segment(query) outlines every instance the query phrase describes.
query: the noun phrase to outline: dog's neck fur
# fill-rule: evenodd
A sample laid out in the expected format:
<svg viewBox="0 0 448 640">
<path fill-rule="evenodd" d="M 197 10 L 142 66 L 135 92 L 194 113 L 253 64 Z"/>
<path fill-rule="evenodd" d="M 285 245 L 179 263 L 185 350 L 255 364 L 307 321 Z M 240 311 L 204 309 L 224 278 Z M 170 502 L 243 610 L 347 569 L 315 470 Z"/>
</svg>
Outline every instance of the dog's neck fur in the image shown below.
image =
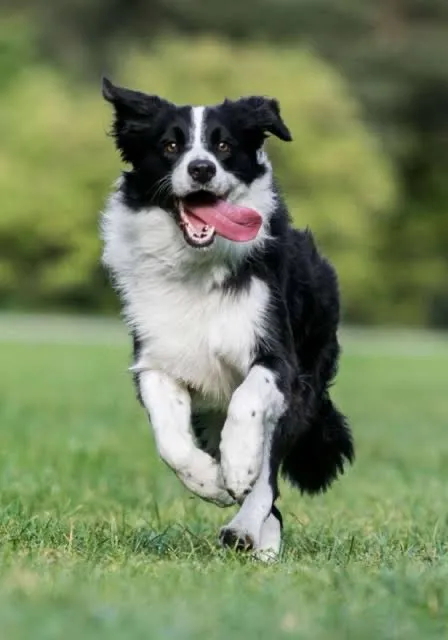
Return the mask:
<svg viewBox="0 0 448 640">
<path fill-rule="evenodd" d="M 264 334 L 265 313 L 269 303 L 269 294 L 265 283 L 249 274 L 244 288 L 228 288 L 228 281 L 239 271 L 244 270 L 248 259 L 270 242 L 271 216 L 276 207 L 277 195 L 273 187 L 272 173 L 270 169 L 249 185 L 242 185 L 241 193 L 233 196 L 240 204 L 255 208 L 263 216 L 263 226 L 255 241 L 239 244 L 217 237 L 212 247 L 206 250 L 195 249 L 187 244 L 171 212 L 153 206 L 136 211 L 128 207 L 123 192 L 123 180 L 119 181 L 103 215 L 102 228 L 104 243 L 103 261 L 112 273 L 124 303 L 124 315 L 131 330 L 137 330 L 144 347 L 137 366 L 159 368 L 191 385 L 215 403 L 228 400 L 236 385 L 248 371 L 256 339 Z"/>
<path fill-rule="evenodd" d="M 186 244 L 175 222 L 167 212 L 156 208 L 132 213 L 123 203 L 119 192 L 111 197 L 103 219 L 103 235 L 105 242 L 103 260 L 111 271 L 124 303 L 124 316 L 131 330 L 137 330 L 143 346 L 137 367 L 161 370 L 195 388 L 215 405 L 226 402 L 249 368 L 256 339 L 264 334 L 264 320 L 269 297 L 267 288 L 263 282 L 251 277 L 247 287 L 235 294 L 222 288 L 235 262 L 235 254 L 196 251 Z"/>
</svg>

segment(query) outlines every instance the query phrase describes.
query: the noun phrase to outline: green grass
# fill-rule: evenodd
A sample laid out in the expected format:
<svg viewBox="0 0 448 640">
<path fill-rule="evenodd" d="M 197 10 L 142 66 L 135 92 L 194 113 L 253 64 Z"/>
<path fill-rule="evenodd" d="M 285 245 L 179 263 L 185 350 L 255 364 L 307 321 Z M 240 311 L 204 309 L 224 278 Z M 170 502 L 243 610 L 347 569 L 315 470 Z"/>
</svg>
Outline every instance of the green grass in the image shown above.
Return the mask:
<svg viewBox="0 0 448 640">
<path fill-rule="evenodd" d="M 345 349 L 335 396 L 353 424 L 357 447 L 357 463 L 326 497 L 307 499 L 283 486 L 281 505 L 286 522 L 284 551 L 280 563 L 268 567 L 216 547 L 217 529 L 231 514 L 191 497 L 156 457 L 144 415 L 135 401 L 126 368 L 129 357 L 122 331 L 112 323 L 54 320 L 8 317 L 0 319 L 1 380 L 0 385 L 0 637 L 8 640 L 79 639 L 252 639 L 303 638 L 315 640 L 384 639 L 429 640 L 448 636 L 448 342 L 442 337 L 414 334 L 343 333 Z"/>
</svg>

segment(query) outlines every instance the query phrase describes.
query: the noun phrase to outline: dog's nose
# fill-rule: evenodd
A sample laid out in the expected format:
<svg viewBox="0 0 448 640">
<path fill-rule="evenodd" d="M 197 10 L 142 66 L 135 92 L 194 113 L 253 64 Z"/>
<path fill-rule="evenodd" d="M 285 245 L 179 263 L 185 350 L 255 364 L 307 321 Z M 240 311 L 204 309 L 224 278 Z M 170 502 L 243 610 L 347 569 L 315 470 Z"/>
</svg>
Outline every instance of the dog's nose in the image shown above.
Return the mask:
<svg viewBox="0 0 448 640">
<path fill-rule="evenodd" d="M 216 165 L 212 162 L 208 160 L 192 160 L 188 165 L 188 172 L 193 179 L 198 183 L 205 184 L 211 180 L 216 173 Z"/>
</svg>

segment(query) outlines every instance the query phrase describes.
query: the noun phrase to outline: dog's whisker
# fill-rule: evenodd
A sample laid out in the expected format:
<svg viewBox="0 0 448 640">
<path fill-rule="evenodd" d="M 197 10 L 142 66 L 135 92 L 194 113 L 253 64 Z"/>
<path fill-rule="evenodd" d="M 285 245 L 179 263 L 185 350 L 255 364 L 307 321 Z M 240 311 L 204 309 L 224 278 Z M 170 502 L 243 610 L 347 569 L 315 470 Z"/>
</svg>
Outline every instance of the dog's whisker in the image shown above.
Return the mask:
<svg viewBox="0 0 448 640">
<path fill-rule="evenodd" d="M 172 188 L 170 176 L 165 176 L 158 180 L 155 184 L 153 189 L 152 196 L 155 200 L 158 197 L 165 195 L 171 195 Z"/>
</svg>

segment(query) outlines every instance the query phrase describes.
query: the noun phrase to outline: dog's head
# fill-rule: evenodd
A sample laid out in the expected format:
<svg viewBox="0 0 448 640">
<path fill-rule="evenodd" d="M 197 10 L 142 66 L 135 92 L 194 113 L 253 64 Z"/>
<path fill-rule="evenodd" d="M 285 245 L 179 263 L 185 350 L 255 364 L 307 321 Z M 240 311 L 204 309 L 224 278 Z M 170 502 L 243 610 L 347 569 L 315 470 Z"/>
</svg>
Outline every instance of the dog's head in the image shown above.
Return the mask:
<svg viewBox="0 0 448 640">
<path fill-rule="evenodd" d="M 177 106 L 158 97 L 114 86 L 109 80 L 103 79 L 103 97 L 114 106 L 115 115 L 113 133 L 121 158 L 132 166 L 133 184 L 145 206 L 160 206 L 174 216 L 188 244 L 197 248 L 211 246 L 217 234 L 231 242 L 248 242 L 254 239 L 274 207 L 270 165 L 262 149 L 265 138 L 271 134 L 285 141 L 291 141 L 291 135 L 281 117 L 278 101 L 262 97 L 250 97 L 206 107 Z"/>
</svg>

